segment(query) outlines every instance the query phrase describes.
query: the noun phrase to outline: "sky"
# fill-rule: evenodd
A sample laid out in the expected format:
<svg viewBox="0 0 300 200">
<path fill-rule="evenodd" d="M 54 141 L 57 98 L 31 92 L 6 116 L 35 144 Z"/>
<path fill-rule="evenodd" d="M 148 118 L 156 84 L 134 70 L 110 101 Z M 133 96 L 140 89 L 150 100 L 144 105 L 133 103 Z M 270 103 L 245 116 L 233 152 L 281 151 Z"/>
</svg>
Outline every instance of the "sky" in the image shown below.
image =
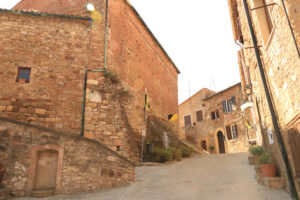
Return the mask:
<svg viewBox="0 0 300 200">
<path fill-rule="evenodd" d="M 217 92 L 235 84 L 240 81 L 237 54 L 238 46 L 234 43 L 227 0 L 210 0 L 208 1 L 200 0 L 129 0 L 142 17 L 155 36 L 164 48 L 181 72 L 179 76 L 178 88 L 179 104 L 203 88 L 208 88 Z M 0 0 L 0 8 L 11 8 L 20 0 Z"/>
</svg>

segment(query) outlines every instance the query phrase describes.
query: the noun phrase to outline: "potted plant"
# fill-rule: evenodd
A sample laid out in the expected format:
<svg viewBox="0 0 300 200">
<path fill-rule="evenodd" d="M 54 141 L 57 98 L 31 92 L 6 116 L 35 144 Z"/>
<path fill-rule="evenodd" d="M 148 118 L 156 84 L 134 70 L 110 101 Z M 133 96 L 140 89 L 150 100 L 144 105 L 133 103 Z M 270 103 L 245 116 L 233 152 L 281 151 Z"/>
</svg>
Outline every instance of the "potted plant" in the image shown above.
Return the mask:
<svg viewBox="0 0 300 200">
<path fill-rule="evenodd" d="M 256 164 L 258 160 L 258 157 L 263 154 L 264 151 L 262 146 L 257 146 L 257 145 L 255 146 L 251 146 L 249 149 L 249 150 L 251 154 L 248 159 L 249 159 L 249 163 L 252 164 Z"/>
<path fill-rule="evenodd" d="M 215 148 L 214 146 L 209 146 L 210 152 L 213 152 Z"/>
<path fill-rule="evenodd" d="M 270 152 L 268 151 L 264 151 L 262 155 L 259 157 L 258 162 L 259 165 L 261 169 L 261 171 L 264 177 L 275 177 L 277 173 L 277 171 L 275 163 Z"/>
</svg>

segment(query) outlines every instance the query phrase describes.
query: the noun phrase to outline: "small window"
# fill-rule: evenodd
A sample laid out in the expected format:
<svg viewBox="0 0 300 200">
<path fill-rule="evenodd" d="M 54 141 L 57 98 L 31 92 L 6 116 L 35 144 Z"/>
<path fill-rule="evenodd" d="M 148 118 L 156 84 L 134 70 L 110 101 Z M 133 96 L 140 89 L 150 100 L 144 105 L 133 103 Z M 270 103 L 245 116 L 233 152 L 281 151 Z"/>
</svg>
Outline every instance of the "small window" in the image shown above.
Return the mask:
<svg viewBox="0 0 300 200">
<path fill-rule="evenodd" d="M 196 115 L 197 121 L 203 121 L 203 115 L 202 110 L 198 110 L 200 111 L 196 111 Z"/>
<path fill-rule="evenodd" d="M 219 118 L 219 114 L 217 109 L 216 111 L 211 112 L 212 120 L 217 119 Z"/>
<path fill-rule="evenodd" d="M 185 126 L 191 126 L 191 115 L 186 115 L 188 116 L 184 116 L 184 120 Z"/>
<path fill-rule="evenodd" d="M 22 82 L 29 83 L 30 79 L 31 68 L 29 68 L 19 67 L 18 70 L 17 80 L 16 81 L 18 82 Z"/>
</svg>

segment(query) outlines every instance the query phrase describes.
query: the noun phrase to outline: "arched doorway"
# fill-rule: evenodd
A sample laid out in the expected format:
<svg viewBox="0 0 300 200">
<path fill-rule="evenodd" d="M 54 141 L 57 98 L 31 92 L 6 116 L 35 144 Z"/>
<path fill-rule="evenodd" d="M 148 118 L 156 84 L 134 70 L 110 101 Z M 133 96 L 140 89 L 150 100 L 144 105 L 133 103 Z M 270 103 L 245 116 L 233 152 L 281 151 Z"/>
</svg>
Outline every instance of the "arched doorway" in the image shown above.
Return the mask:
<svg viewBox="0 0 300 200">
<path fill-rule="evenodd" d="M 223 131 L 218 131 L 217 135 L 219 148 L 219 153 L 225 153 L 225 149 L 224 136 L 222 132 Z"/>
</svg>

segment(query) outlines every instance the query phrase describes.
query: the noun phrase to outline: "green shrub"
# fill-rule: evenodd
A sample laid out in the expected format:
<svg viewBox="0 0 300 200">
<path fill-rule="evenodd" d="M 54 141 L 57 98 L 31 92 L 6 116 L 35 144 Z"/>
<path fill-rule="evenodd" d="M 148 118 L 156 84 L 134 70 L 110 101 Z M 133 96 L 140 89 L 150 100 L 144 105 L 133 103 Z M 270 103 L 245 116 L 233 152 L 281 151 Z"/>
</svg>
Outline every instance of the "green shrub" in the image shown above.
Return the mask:
<svg viewBox="0 0 300 200">
<path fill-rule="evenodd" d="M 155 162 L 159 162 L 163 163 L 167 161 L 172 161 L 173 159 L 173 152 L 174 152 L 173 148 L 169 149 L 163 149 L 157 148 L 155 149 L 154 150 L 153 155 L 153 159 Z"/>
<path fill-rule="evenodd" d="M 264 151 L 262 146 L 251 146 L 249 149 L 250 153 L 253 155 L 262 155 Z"/>
<path fill-rule="evenodd" d="M 174 153 L 174 159 L 177 159 L 175 160 L 180 161 L 182 158 L 182 153 L 180 149 L 176 149 Z"/>
<path fill-rule="evenodd" d="M 189 147 L 182 147 L 181 149 L 182 157 L 186 157 L 190 156 L 193 152 L 193 148 Z"/>
<path fill-rule="evenodd" d="M 262 154 L 258 159 L 258 164 L 262 165 L 265 164 L 274 164 L 274 161 L 270 152 L 268 151 L 264 151 Z"/>
</svg>

